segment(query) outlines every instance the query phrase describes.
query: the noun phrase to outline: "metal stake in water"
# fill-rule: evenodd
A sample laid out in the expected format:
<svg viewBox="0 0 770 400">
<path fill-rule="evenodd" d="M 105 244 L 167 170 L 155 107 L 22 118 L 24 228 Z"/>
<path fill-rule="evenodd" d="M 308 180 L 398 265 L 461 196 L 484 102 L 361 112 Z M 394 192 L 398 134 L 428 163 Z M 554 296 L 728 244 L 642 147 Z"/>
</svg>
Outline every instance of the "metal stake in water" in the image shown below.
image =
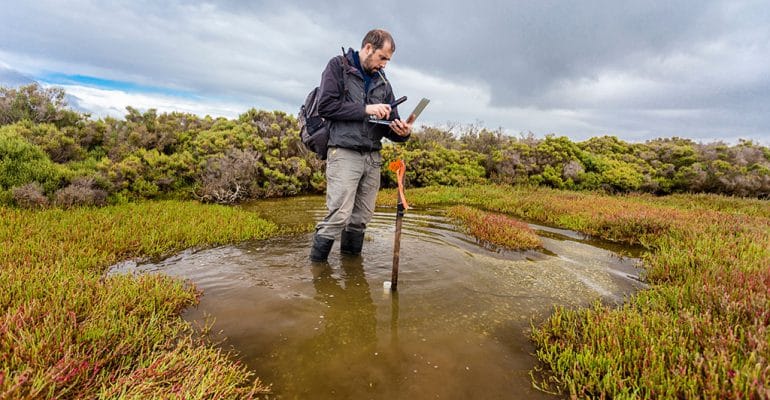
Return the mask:
<svg viewBox="0 0 770 400">
<path fill-rule="evenodd" d="M 390 288 L 393 292 L 397 290 L 399 264 L 400 248 L 400 240 L 402 225 L 402 221 L 405 209 L 399 196 L 397 205 L 396 224 L 394 243 L 393 263 L 392 270 L 392 276 L 390 284 Z"/>
</svg>

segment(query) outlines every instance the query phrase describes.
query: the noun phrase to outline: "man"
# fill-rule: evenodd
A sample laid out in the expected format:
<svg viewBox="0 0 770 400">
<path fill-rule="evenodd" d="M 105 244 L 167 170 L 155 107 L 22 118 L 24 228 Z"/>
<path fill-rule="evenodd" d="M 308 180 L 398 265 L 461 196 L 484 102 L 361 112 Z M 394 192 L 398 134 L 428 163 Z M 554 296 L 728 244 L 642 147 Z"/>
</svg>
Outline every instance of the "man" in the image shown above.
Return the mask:
<svg viewBox="0 0 770 400">
<path fill-rule="evenodd" d="M 335 239 L 341 235 L 340 251 L 344 254 L 359 255 L 362 249 L 366 225 L 371 220 L 380 183 L 381 149 L 381 139 L 385 137 L 396 142 L 405 142 L 411 133 L 412 125 L 400 120 L 397 111 L 390 106 L 395 97 L 392 88 L 382 72 L 395 50 L 395 44 L 391 35 L 384 30 L 374 29 L 367 33 L 362 42 L 360 51 L 348 50 L 345 55 L 332 58 L 323 72 L 319 92 L 318 112 L 320 116 L 331 122 L 326 165 L 327 190 L 326 201 L 328 214 L 317 226 L 309 259 L 318 262 L 326 261 Z M 370 116 L 393 121 L 389 126 L 368 122 Z"/>
</svg>

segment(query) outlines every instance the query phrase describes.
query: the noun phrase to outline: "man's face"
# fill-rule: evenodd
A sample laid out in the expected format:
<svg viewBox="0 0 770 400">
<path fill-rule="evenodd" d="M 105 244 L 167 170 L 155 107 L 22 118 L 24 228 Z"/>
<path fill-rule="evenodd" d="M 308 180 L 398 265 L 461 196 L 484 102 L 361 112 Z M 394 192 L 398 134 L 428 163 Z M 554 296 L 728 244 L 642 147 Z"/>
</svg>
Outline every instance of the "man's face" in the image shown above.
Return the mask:
<svg viewBox="0 0 770 400">
<path fill-rule="evenodd" d="M 385 42 L 382 48 L 374 50 L 372 44 L 368 43 L 362 49 L 360 53 L 362 56 L 362 67 L 367 73 L 372 74 L 379 70 L 384 68 L 391 58 L 393 53 L 391 42 Z"/>
</svg>

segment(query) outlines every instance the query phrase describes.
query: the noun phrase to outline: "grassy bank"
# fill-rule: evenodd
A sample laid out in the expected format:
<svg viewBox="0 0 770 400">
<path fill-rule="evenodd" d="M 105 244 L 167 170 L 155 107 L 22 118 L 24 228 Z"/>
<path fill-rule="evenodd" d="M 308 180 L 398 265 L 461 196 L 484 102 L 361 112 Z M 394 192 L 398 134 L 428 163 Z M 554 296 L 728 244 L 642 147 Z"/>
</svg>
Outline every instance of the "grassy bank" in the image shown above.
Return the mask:
<svg viewBox="0 0 770 400">
<path fill-rule="evenodd" d="M 541 189 L 519 189 L 508 187 L 482 186 L 461 189 L 449 188 L 426 188 L 407 191 L 410 204 L 417 206 L 462 204 L 575 230 L 613 241 L 643 245 L 652 250 L 645 257 L 646 277 L 653 286 L 630 299 L 623 307 L 614 308 L 598 305 L 590 309 L 573 310 L 560 308 L 542 325 L 533 330 L 533 339 L 538 347 L 537 354 L 548 372 L 548 379 L 537 384 L 581 398 L 770 398 L 770 207 L 768 202 L 702 195 L 659 198 L 648 196 L 627 196 L 619 197 Z M 379 199 L 382 205 L 393 203 L 393 192 L 382 192 Z"/>
<path fill-rule="evenodd" d="M 479 240 L 486 245 L 496 246 L 512 250 L 524 250 L 542 247 L 540 239 L 527 224 L 502 214 L 485 212 L 466 206 L 455 206 L 448 209 L 448 216 L 459 222 L 465 231 Z"/>
<path fill-rule="evenodd" d="M 178 314 L 182 309 L 196 303 L 199 293 L 190 285 L 166 277 L 153 275 L 104 277 L 105 268 L 118 261 L 136 257 L 158 257 L 185 248 L 267 237 L 278 233 L 278 227 L 242 210 L 219 206 L 206 206 L 191 202 L 166 201 L 123 205 L 96 209 L 26 211 L 0 207 L 0 364 L 0 398 L 248 398 L 266 389 L 251 373 L 215 348 L 201 343 Z"/>
</svg>

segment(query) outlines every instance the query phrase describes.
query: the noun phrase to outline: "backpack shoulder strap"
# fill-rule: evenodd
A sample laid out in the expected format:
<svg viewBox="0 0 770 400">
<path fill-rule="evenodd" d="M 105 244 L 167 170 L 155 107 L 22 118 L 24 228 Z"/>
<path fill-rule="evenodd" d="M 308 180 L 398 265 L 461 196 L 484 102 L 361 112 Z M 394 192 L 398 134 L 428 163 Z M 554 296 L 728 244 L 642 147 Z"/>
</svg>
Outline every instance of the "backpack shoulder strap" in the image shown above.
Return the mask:
<svg viewBox="0 0 770 400">
<path fill-rule="evenodd" d="M 347 95 L 348 91 L 347 87 L 345 83 L 345 75 L 350 65 L 346 56 L 345 50 L 343 45 L 343 47 L 341 47 L 342 51 L 342 55 L 341 56 L 342 62 L 341 66 L 342 68 L 341 81 L 341 85 L 343 89 L 344 94 Z"/>
<path fill-rule="evenodd" d="M 343 47 L 341 47 L 342 53 L 341 58 L 342 56 L 343 65 L 346 67 L 350 66 L 349 65 L 349 63 L 347 59 L 345 50 L 343 45 Z"/>
</svg>

